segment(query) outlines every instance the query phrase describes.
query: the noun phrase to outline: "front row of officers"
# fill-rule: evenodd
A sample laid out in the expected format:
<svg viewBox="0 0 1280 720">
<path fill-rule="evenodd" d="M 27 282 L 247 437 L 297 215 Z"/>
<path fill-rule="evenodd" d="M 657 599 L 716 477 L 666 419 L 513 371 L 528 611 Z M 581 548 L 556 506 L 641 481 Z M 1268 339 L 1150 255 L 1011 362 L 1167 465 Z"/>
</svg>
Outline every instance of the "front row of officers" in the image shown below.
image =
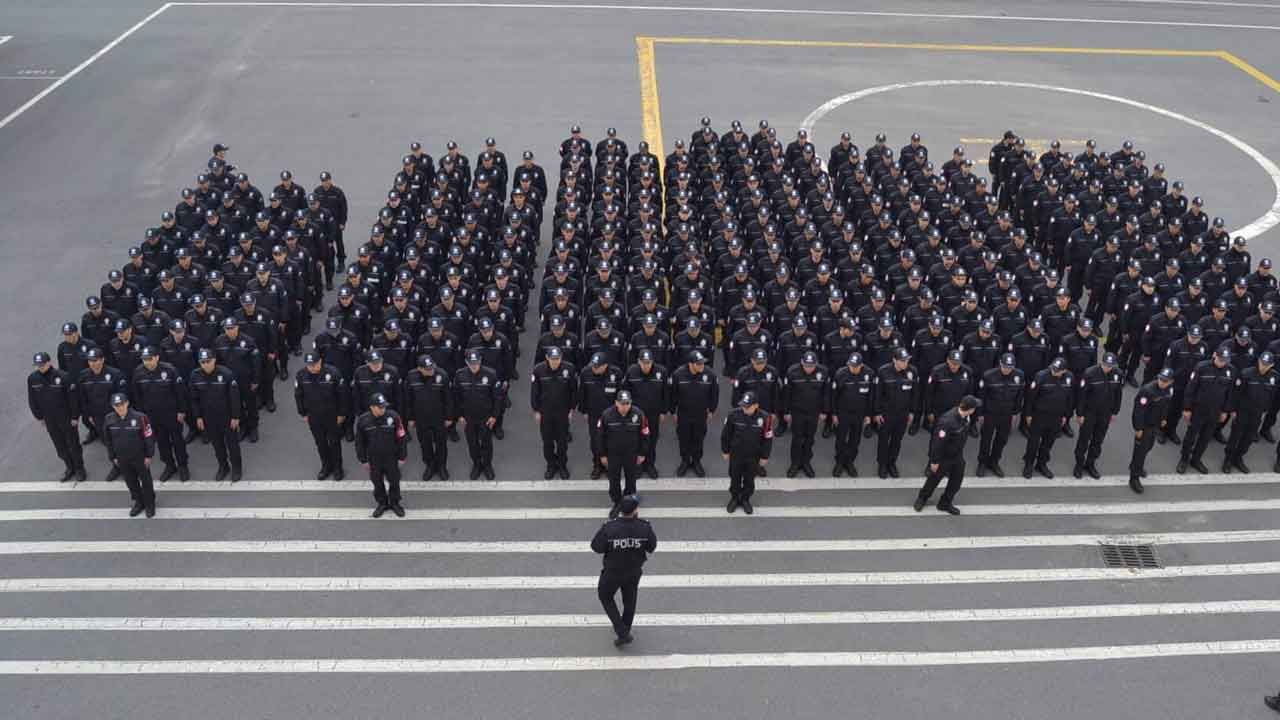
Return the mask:
<svg viewBox="0 0 1280 720">
<path fill-rule="evenodd" d="M 729 464 L 730 511 L 751 512 L 755 477 L 764 473 L 775 436 L 792 432 L 788 476 L 815 474 L 812 462 L 815 435 L 828 422 L 835 439 L 835 476 L 854 475 L 861 440 L 876 433 L 878 476 L 895 478 L 902 439 L 922 408 L 931 437 L 929 481 L 916 504 L 921 506 L 943 476 L 949 483 L 938 507 L 951 513 L 963 473 L 963 445 L 968 437 L 979 438 L 977 474 L 1006 475 L 1000 461 L 1014 425 L 1027 435 L 1021 475 L 1052 478 L 1051 449 L 1075 418 L 1078 427 L 1073 475 L 1102 476 L 1096 465 L 1108 430 L 1120 407 L 1125 378 L 1111 352 L 1077 378 L 1060 357 L 1028 381 L 1012 353 L 1003 355 L 995 367 L 976 377 L 955 350 L 926 377 L 920 377 L 906 349 L 898 349 L 890 362 L 872 371 L 857 351 L 833 374 L 810 352 L 780 375 L 760 350 L 734 379 L 734 408 L 723 424 L 720 450 Z M 78 428 L 82 418 L 107 446 L 112 465 L 107 479 L 124 476 L 138 511 L 155 512 L 149 465 L 157 448 L 165 467 L 159 479 L 189 478 L 183 426 L 192 422 L 213 446 L 218 463 L 217 480 L 242 478 L 240 447 L 243 396 L 237 373 L 219 364 L 213 350 L 199 350 L 198 367 L 185 377 L 148 347 L 131 380 L 105 365 L 96 347 L 88 353 L 89 368 L 77 379 L 53 367 L 51 356 L 37 352 L 28 382 L 30 411 L 45 427 L 65 468 L 62 480 L 86 478 Z M 369 470 L 379 517 L 388 510 L 401 516 L 400 475 L 410 434 L 416 430 L 425 467 L 422 479 L 447 478 L 448 436 L 462 424 L 472 462 L 470 479 L 493 478 L 493 439 L 507 405 L 506 386 L 477 352 L 468 352 L 465 366 L 450 376 L 424 354 L 406 375 L 355 393 L 342 374 L 313 351 L 295 377 L 297 411 L 310 429 L 322 464 L 317 479 L 343 479 L 342 439 L 354 439 L 358 461 Z M 634 494 L 640 474 L 658 477 L 655 460 L 661 423 L 673 414 L 681 459 L 677 474 L 705 476 L 702 459 L 705 436 L 719 404 L 718 380 L 699 350 L 671 374 L 644 351 L 625 374 L 599 353 L 580 372 L 552 345 L 532 373 L 531 406 L 542 437 L 547 478 L 570 476 L 567 455 L 573 413 L 587 416 L 595 479 L 606 474 L 614 512 L 624 496 Z M 1133 408 L 1134 447 L 1128 484 L 1140 494 L 1146 456 L 1156 441 L 1182 445 L 1178 471 L 1209 472 L 1202 459 L 1211 437 L 1226 443 L 1222 472 L 1250 472 L 1243 459 L 1276 408 L 1277 384 L 1273 353 L 1263 352 L 1243 368 L 1225 344 L 1181 376 L 1175 366 L 1165 367 L 1136 396 Z M 84 407 L 101 391 L 109 393 L 111 412 Z M 1176 433 L 1180 421 L 1186 421 L 1185 438 Z M 1234 416 L 1229 439 L 1223 432 Z"/>
</svg>

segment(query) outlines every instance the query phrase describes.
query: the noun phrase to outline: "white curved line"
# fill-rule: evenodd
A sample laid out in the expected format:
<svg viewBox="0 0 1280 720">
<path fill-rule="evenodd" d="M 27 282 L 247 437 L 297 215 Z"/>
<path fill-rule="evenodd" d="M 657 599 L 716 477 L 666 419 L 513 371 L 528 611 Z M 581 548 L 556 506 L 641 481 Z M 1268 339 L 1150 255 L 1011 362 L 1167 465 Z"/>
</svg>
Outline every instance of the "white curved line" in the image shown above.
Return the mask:
<svg viewBox="0 0 1280 720">
<path fill-rule="evenodd" d="M 814 127 L 824 116 L 845 104 L 871 96 L 892 91 L 922 87 L 976 86 L 1011 87 L 1059 92 L 1105 100 L 1152 112 L 1184 123 L 1215 136 L 1232 145 L 1255 161 L 1271 179 L 1276 189 L 1276 197 L 1270 209 L 1255 220 L 1230 233 L 1252 239 L 1280 224 L 1280 167 L 1252 146 L 1240 139 L 1206 123 L 1167 109 L 1119 96 L 1086 90 L 1034 83 L 982 80 L 930 80 L 887 85 L 868 88 L 838 96 L 820 105 L 805 118 L 802 125 L 813 137 Z"/>
</svg>

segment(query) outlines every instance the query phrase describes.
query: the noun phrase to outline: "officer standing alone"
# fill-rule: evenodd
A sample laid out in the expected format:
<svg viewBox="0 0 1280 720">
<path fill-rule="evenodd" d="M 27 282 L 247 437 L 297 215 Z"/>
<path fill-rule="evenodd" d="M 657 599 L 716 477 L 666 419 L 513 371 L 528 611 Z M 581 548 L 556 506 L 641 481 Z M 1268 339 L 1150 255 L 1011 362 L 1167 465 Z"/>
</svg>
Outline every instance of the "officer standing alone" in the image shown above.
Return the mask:
<svg viewBox="0 0 1280 720">
<path fill-rule="evenodd" d="M 147 518 L 154 517 L 156 502 L 153 483 L 150 471 L 151 460 L 155 452 L 155 441 L 150 422 L 146 415 L 130 409 L 127 397 L 120 392 L 111 397 L 113 411 L 102 420 L 102 437 L 108 453 L 108 458 L 119 471 L 129 490 L 133 503 L 129 514 L 132 518 L 145 511 Z"/>
<path fill-rule="evenodd" d="M 355 428 L 355 442 L 358 461 L 367 468 L 373 485 L 376 505 L 371 517 L 379 518 L 389 509 L 398 517 L 405 517 L 405 511 L 401 504 L 400 481 L 400 468 L 407 460 L 407 434 L 400 415 L 390 408 L 386 396 L 376 392 L 369 400 L 368 411 L 358 417 Z"/>
<path fill-rule="evenodd" d="M 925 483 L 913 504 L 913 510 L 920 512 L 943 477 L 947 477 L 947 484 L 937 505 L 937 510 L 953 515 L 959 515 L 960 511 L 954 504 L 954 499 L 962 484 L 964 472 L 964 447 L 970 434 L 969 430 L 975 413 L 983 405 L 979 399 L 971 395 L 965 395 L 956 406 L 939 415 L 934 422 L 928 451 L 929 459 Z"/>
<path fill-rule="evenodd" d="M 772 415 L 761 410 L 758 400 L 752 392 L 745 392 L 739 400 L 738 407 L 726 418 L 721 435 L 721 448 L 723 457 L 729 462 L 730 493 L 731 497 L 725 510 L 732 514 L 739 506 L 750 516 L 754 511 L 750 498 L 755 488 L 755 478 L 767 464 L 771 453 L 774 431 Z"/>
<path fill-rule="evenodd" d="M 608 473 L 609 495 L 613 503 L 610 513 L 610 519 L 617 517 L 624 495 L 634 495 L 636 491 L 636 481 L 640 468 L 645 462 L 644 454 L 650 430 L 645 414 L 633 406 L 630 391 L 619 390 L 614 405 L 603 412 L 599 421 L 600 441 L 602 449 L 601 461 Z M 624 475 L 626 484 L 624 490 L 622 483 Z"/>
<path fill-rule="evenodd" d="M 597 532 L 591 542 L 592 551 L 603 555 L 603 567 L 598 585 L 598 596 L 612 624 L 616 636 L 614 645 L 620 647 L 633 641 L 631 628 L 635 613 L 638 589 L 644 563 L 657 546 L 656 535 L 648 522 L 638 517 L 639 498 L 633 494 L 622 499 L 618 509 L 621 516 L 608 520 Z M 620 589 L 624 608 L 619 612 L 614 596 Z"/>
</svg>

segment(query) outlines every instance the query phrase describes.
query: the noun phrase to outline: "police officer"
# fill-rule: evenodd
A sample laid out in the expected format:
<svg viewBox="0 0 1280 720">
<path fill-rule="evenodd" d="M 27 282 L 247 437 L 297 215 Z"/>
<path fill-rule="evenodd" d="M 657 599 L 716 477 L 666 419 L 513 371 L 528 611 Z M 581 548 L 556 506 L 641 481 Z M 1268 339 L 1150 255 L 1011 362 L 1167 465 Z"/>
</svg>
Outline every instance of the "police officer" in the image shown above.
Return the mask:
<svg viewBox="0 0 1280 720">
<path fill-rule="evenodd" d="M 636 479 L 644 462 L 650 429 L 644 412 L 633 406 L 631 391 L 618 390 L 613 406 L 605 410 L 599 418 L 600 441 L 603 452 L 600 459 L 608 474 L 610 498 L 613 504 L 610 514 L 610 520 L 618 515 L 623 495 L 634 495 L 636 491 Z M 625 475 L 625 490 L 621 484 Z"/>
<path fill-rule="evenodd" d="M 223 481 L 230 473 L 233 484 L 242 478 L 242 466 L 240 448 L 240 421 L 242 410 L 242 397 L 235 372 L 217 364 L 217 356 L 213 350 L 206 348 L 199 351 L 197 357 L 199 367 L 193 371 L 188 383 L 191 405 L 191 413 L 195 417 L 197 426 L 213 446 L 218 465 L 215 481 Z"/>
<path fill-rule="evenodd" d="M 1257 364 L 1241 371 L 1235 385 L 1233 405 L 1236 411 L 1236 416 L 1228 442 L 1222 471 L 1228 474 L 1233 466 L 1246 474 L 1250 471 L 1243 458 L 1258 435 L 1258 428 L 1263 416 L 1275 403 L 1280 381 L 1280 374 L 1273 371 L 1275 360 L 1273 352 L 1265 351 L 1259 355 Z"/>
<path fill-rule="evenodd" d="M 546 360 L 534 366 L 531 377 L 530 400 L 535 421 L 538 425 L 542 440 L 543 453 L 546 464 L 544 479 L 551 479 L 558 474 L 563 480 L 571 477 L 567 465 L 570 420 L 574 409 L 578 403 L 578 370 L 563 358 L 563 350 L 552 344 L 545 349 Z"/>
<path fill-rule="evenodd" d="M 1184 393 L 1183 415 L 1188 425 L 1177 469 L 1178 474 L 1184 474 L 1189 466 L 1204 474 L 1209 472 L 1201 459 L 1210 439 L 1218 428 L 1234 412 L 1232 395 L 1240 373 L 1230 364 L 1231 352 L 1224 346 L 1217 349 L 1210 360 L 1202 361 L 1192 373 Z"/>
<path fill-rule="evenodd" d="M 1174 371 L 1167 367 L 1159 372 L 1155 381 L 1141 387 L 1134 401 L 1132 415 L 1132 423 L 1135 434 L 1134 448 L 1130 466 L 1129 487 L 1136 493 L 1141 494 L 1144 490 L 1140 478 L 1146 476 L 1145 460 L 1155 441 L 1155 435 L 1166 423 L 1166 417 L 1173 399 Z"/>
<path fill-rule="evenodd" d="M 59 481 L 64 482 L 74 476 L 79 481 L 85 481 L 86 475 L 78 430 L 80 415 L 80 394 L 75 379 L 68 373 L 53 367 L 51 358 L 47 353 L 39 352 L 33 356 L 34 371 L 27 378 L 29 407 L 33 417 L 43 425 L 49 435 L 59 458 L 67 468 Z"/>
<path fill-rule="evenodd" d="M 1010 352 L 1001 357 L 998 367 L 987 370 L 978 382 L 983 415 L 978 457 L 977 476 L 982 477 L 988 469 L 999 478 L 1006 474 L 1000 464 L 1001 457 L 1008 440 L 1014 418 L 1021 418 L 1025 395 L 1025 373 L 1017 367 L 1017 358 Z"/>
<path fill-rule="evenodd" d="M 189 408 L 187 380 L 175 366 L 161 361 L 159 348 L 149 346 L 142 351 L 142 364 L 134 371 L 131 387 L 136 409 L 145 412 L 150 421 L 165 467 L 159 478 L 159 482 L 163 483 L 177 474 L 183 482 L 189 480 L 188 456 L 183 435 L 183 427 Z"/>
<path fill-rule="evenodd" d="M 1081 430 L 1076 443 L 1073 476 L 1080 479 L 1085 471 L 1095 480 L 1102 476 L 1096 467 L 1110 423 L 1119 412 L 1123 395 L 1124 380 L 1115 369 L 1118 361 L 1114 354 L 1106 353 L 1099 364 L 1089 367 L 1079 378 L 1075 413 L 1079 421 Z"/>
<path fill-rule="evenodd" d="M 737 408 L 726 418 L 721 435 L 721 450 L 723 458 L 729 462 L 730 498 L 726 510 L 731 514 L 740 506 L 747 515 L 753 514 L 754 510 L 750 500 L 755 488 L 755 478 L 766 467 L 771 453 L 774 434 L 772 416 L 761 409 L 758 400 L 753 392 L 746 392 L 740 397 Z"/>
<path fill-rule="evenodd" d="M 389 408 L 389 402 L 383 394 L 375 393 L 369 399 L 369 409 L 358 417 L 355 424 L 355 442 L 357 459 L 369 472 L 369 476 L 374 488 L 375 508 L 371 516 L 378 519 L 389 509 L 398 517 L 404 517 L 405 511 L 401 504 L 400 481 L 400 468 L 407 460 L 407 434 L 400 415 Z"/>
<path fill-rule="evenodd" d="M 899 473 L 896 463 L 900 450 L 903 436 L 913 419 L 913 411 L 917 404 L 921 380 L 918 371 L 910 362 L 910 353 L 904 348 L 897 348 L 891 361 L 881 366 L 877 372 L 875 409 L 879 433 L 877 452 L 878 475 L 881 479 L 891 476 L 897 478 Z"/>
<path fill-rule="evenodd" d="M 1054 475 L 1048 465 L 1052 447 L 1075 406 L 1075 380 L 1062 358 L 1056 358 L 1047 369 L 1041 371 L 1027 387 L 1025 400 L 1024 419 L 1027 426 L 1027 444 L 1023 459 L 1023 477 L 1030 479 L 1033 469 L 1050 480 Z"/>
<path fill-rule="evenodd" d="M 259 381 L 262 376 L 263 356 L 253 338 L 241 332 L 236 318 L 229 317 L 224 320 L 224 334 L 216 339 L 214 345 L 219 366 L 230 369 L 236 376 L 238 389 L 241 396 L 242 412 L 236 416 L 243 419 L 239 432 L 241 439 L 247 438 L 251 443 L 258 441 L 259 403 Z"/>
<path fill-rule="evenodd" d="M 784 419 L 792 429 L 791 456 L 787 476 L 793 477 L 802 470 L 808 478 L 815 477 L 816 473 L 812 465 L 814 439 L 819 425 L 825 422 L 830 406 L 830 375 L 827 368 L 819 363 L 816 351 L 805 351 L 798 362 L 789 368 L 783 382 L 780 404 Z"/>
<path fill-rule="evenodd" d="M 706 477 L 706 472 L 701 463 L 708 424 L 718 408 L 719 388 L 715 374 L 706 367 L 707 358 L 700 350 L 692 350 L 688 356 L 687 361 L 672 374 L 671 407 L 676 416 L 676 432 L 681 458 L 676 474 L 681 478 L 690 470 L 700 477 Z"/>
<path fill-rule="evenodd" d="M 638 589 L 644 563 L 657 546 L 656 535 L 648 522 L 638 517 L 639 497 L 628 494 L 619 505 L 619 516 L 603 524 L 591 541 L 592 551 L 603 555 L 603 567 L 598 585 L 598 596 L 612 624 L 616 636 L 614 645 L 620 647 L 633 641 L 631 628 L 636 608 Z M 614 597 L 620 589 L 622 596 L 622 612 L 618 610 Z"/>
<path fill-rule="evenodd" d="M 865 368 L 861 354 L 853 351 L 849 356 L 846 364 L 837 371 L 832 381 L 831 413 L 834 417 L 835 433 L 835 464 L 831 475 L 839 478 L 844 471 L 851 477 L 858 475 L 855 463 L 862 437 L 870 433 L 875 410 L 876 375 Z"/>
<path fill-rule="evenodd" d="M 599 479 L 606 471 L 600 460 L 604 453 L 601 437 L 599 420 L 605 411 L 612 406 L 623 379 L 623 372 L 617 367 L 610 364 L 607 356 L 599 351 L 591 356 L 589 366 L 579 372 L 579 400 L 578 411 L 587 418 L 590 444 L 593 460 L 591 479 Z"/>
<path fill-rule="evenodd" d="M 645 415 L 648 422 L 649 433 L 640 454 L 646 458 L 639 471 L 645 473 L 655 480 L 659 476 L 655 464 L 660 425 L 670 407 L 671 378 L 666 368 L 656 361 L 653 350 L 647 348 L 639 352 L 637 362 L 630 367 L 625 377 L 623 386 L 630 392 L 634 403 Z"/>
<path fill-rule="evenodd" d="M 956 406 L 939 415 L 933 425 L 928 453 L 929 459 L 925 483 L 913 504 L 913 510 L 920 512 L 943 477 L 947 477 L 947 484 L 937 505 L 938 510 L 953 515 L 959 515 L 960 511 L 954 504 L 954 499 L 962 484 L 965 465 L 963 451 L 970 433 L 969 426 L 974 420 L 974 415 L 982 405 L 982 401 L 971 395 L 964 395 Z"/>
<path fill-rule="evenodd" d="M 316 476 L 316 480 L 324 480 L 332 475 L 337 482 L 346 477 L 343 465 L 341 445 L 344 424 L 351 413 L 349 409 L 350 395 L 345 378 L 335 366 L 325 364 L 319 353 L 312 351 L 304 355 L 304 367 L 298 371 L 295 377 L 294 395 L 298 414 L 309 427 L 321 461 L 321 467 Z"/>
<path fill-rule="evenodd" d="M 417 367 L 407 373 L 404 382 L 403 417 L 411 431 L 416 428 L 424 464 L 422 481 L 428 481 L 436 475 L 443 481 L 449 481 L 447 433 L 454 425 L 456 415 L 452 385 L 453 377 L 444 369 L 439 367 L 431 355 L 421 353 L 417 360 Z"/>
<path fill-rule="evenodd" d="M 156 502 L 153 483 L 149 469 L 155 450 L 155 439 L 148 417 L 143 413 L 130 409 L 127 395 L 117 392 L 110 399 L 114 411 L 103 418 L 102 425 L 102 437 L 112 464 L 118 468 L 128 487 L 133 503 L 129 516 L 135 517 L 145 511 L 147 518 L 154 517 Z"/>
<path fill-rule="evenodd" d="M 459 419 L 465 423 L 465 434 L 472 465 L 469 478 L 474 481 L 482 474 L 489 480 L 496 479 L 492 465 L 493 453 L 493 429 L 506 400 L 505 391 L 494 370 L 483 366 L 481 354 L 471 349 L 466 356 L 466 365 L 455 373 L 453 384 L 454 390 L 454 406 Z"/>
<path fill-rule="evenodd" d="M 89 432 L 82 445 L 89 445 L 101 435 L 99 425 L 102 419 L 111 411 L 110 398 L 113 394 L 126 391 L 128 379 L 121 370 L 107 365 L 105 353 L 102 348 L 91 348 L 86 354 L 87 368 L 82 370 L 76 384 L 79 390 L 82 416 L 89 428 Z M 113 480 L 120 474 L 113 467 L 106 480 Z"/>
</svg>

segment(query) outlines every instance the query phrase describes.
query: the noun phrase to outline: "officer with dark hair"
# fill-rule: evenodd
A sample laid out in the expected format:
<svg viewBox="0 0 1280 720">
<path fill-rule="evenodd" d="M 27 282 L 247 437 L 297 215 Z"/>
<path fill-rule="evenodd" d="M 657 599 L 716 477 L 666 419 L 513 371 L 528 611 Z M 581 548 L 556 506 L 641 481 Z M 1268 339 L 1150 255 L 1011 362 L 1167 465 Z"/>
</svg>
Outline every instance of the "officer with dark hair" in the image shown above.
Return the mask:
<svg viewBox="0 0 1280 720">
<path fill-rule="evenodd" d="M 1145 460 L 1155 441 L 1155 435 L 1165 424 L 1170 404 L 1173 400 L 1174 371 L 1167 367 L 1159 372 L 1155 381 L 1142 386 L 1133 402 L 1132 422 L 1135 433 L 1134 449 L 1130 465 L 1129 485 L 1133 492 L 1140 494 L 1144 491 L 1140 478 L 1146 476 Z"/>
<path fill-rule="evenodd" d="M 472 349 L 467 353 L 465 366 L 456 372 L 453 380 L 454 396 L 454 406 L 460 420 L 465 423 L 465 434 L 472 465 L 469 478 L 474 481 L 482 474 L 489 480 L 495 480 L 495 474 L 492 466 L 493 452 L 492 430 L 506 401 L 505 391 L 494 370 L 483 366 L 480 353 Z"/>
<path fill-rule="evenodd" d="M 564 359 L 562 349 L 554 344 L 545 348 L 545 361 L 535 365 L 532 371 L 530 390 L 530 401 L 535 421 L 539 427 L 546 466 L 544 478 L 550 480 L 558 474 L 562 479 L 568 479 L 570 475 L 567 464 L 570 421 L 573 411 L 578 403 L 578 368 Z"/>
<path fill-rule="evenodd" d="M 600 415 L 598 422 L 602 452 L 600 460 L 608 473 L 610 498 L 613 504 L 609 516 L 611 520 L 618 516 L 623 495 L 635 495 L 638 474 L 646 459 L 645 455 L 650 429 L 645 413 L 633 406 L 631 393 L 626 390 L 618 390 L 613 405 Z M 622 483 L 625 475 L 625 489 Z"/>
<path fill-rule="evenodd" d="M 771 453 L 774 434 L 772 416 L 762 410 L 754 392 L 744 392 L 738 401 L 738 407 L 726 417 L 721 436 L 721 450 L 723 458 L 729 462 L 730 498 L 726 510 L 731 514 L 740 506 L 748 516 L 754 512 L 750 499 L 755 490 L 755 478 L 766 467 Z"/>
<path fill-rule="evenodd" d="M 1233 467 L 1246 474 L 1250 472 L 1248 466 L 1244 464 L 1244 457 L 1257 437 L 1259 425 L 1263 416 L 1275 403 L 1280 386 L 1280 374 L 1273 371 L 1275 360 L 1274 354 L 1265 350 L 1259 356 L 1256 364 L 1241 371 L 1233 391 L 1233 406 L 1237 413 L 1227 445 L 1222 471 L 1229 474 Z"/>
<path fill-rule="evenodd" d="M 644 563 L 657 546 L 656 535 L 648 522 L 638 517 L 639 497 L 633 494 L 623 498 L 618 507 L 618 516 L 603 524 L 591 541 L 592 551 L 603 555 L 603 567 L 598 585 L 598 596 L 612 624 L 616 636 L 614 645 L 620 647 L 633 641 L 631 627 L 635 613 L 638 589 Z M 623 609 L 620 613 L 613 596 L 621 589 Z"/>
<path fill-rule="evenodd" d="M 855 463 L 863 435 L 869 436 L 875 414 L 876 374 L 866 368 L 860 353 L 852 352 L 845 365 L 838 370 L 832 380 L 831 401 L 831 412 L 834 417 L 836 438 L 835 443 L 835 463 L 832 473 L 837 478 L 844 472 L 853 477 L 857 475 Z"/>
<path fill-rule="evenodd" d="M 182 430 L 189 408 L 187 380 L 175 366 L 161 361 L 158 348 L 148 347 L 141 352 L 142 364 L 134 370 L 131 386 L 131 394 L 138 410 L 145 412 L 150 421 L 165 467 L 159 478 L 159 482 L 164 483 L 176 474 L 184 482 L 189 480 L 188 456 Z"/>
<path fill-rule="evenodd" d="M 1109 426 L 1120 410 L 1123 394 L 1124 380 L 1115 369 L 1118 362 L 1114 354 L 1108 352 L 1098 364 L 1088 368 L 1079 377 L 1075 412 L 1080 424 L 1080 434 L 1076 443 L 1073 476 L 1080 479 L 1086 471 L 1094 480 L 1102 477 L 1095 463 L 1100 456 Z"/>
<path fill-rule="evenodd" d="M 982 478 L 988 469 L 999 478 L 1006 474 L 1000 464 L 1003 451 L 1007 443 L 1013 421 L 1021 418 L 1025 387 L 1025 373 L 1017 367 L 1017 359 L 1011 352 L 1001 356 L 998 367 L 985 371 L 978 383 L 983 417 L 979 449 L 977 475 Z"/>
<path fill-rule="evenodd" d="M 1208 469 L 1201 460 L 1212 434 L 1234 413 L 1233 392 L 1240 373 L 1231 364 L 1231 351 L 1224 346 L 1214 352 L 1211 360 L 1203 361 L 1192 372 L 1184 394 L 1183 415 L 1189 424 L 1182 448 L 1180 461 L 1177 466 L 1177 473 L 1184 474 L 1189 466 L 1204 474 L 1208 474 Z"/>
<path fill-rule="evenodd" d="M 145 511 L 147 518 L 154 517 L 156 504 L 154 488 L 149 468 L 155 451 L 154 435 L 148 417 L 143 413 L 130 409 L 127 395 L 118 392 L 110 398 L 113 411 L 102 419 L 102 435 L 109 459 L 119 470 L 129 490 L 133 503 L 129 516 L 135 517 Z"/>
<path fill-rule="evenodd" d="M 199 367 L 193 371 L 188 383 L 191 403 L 191 411 L 196 420 L 197 429 L 205 435 L 213 446 L 218 464 L 215 481 L 223 481 L 230 472 L 232 483 L 239 481 L 242 476 L 240 445 L 240 421 L 243 405 L 236 375 L 232 370 L 217 364 L 217 355 L 212 349 L 200 349 L 197 356 Z"/>
<path fill-rule="evenodd" d="M 960 511 L 954 504 L 954 499 L 962 484 L 965 466 L 964 457 L 964 447 L 970 434 L 969 427 L 974 415 L 982 406 L 982 401 L 971 395 L 964 395 L 958 404 L 940 415 L 934 423 L 931 433 L 926 481 L 913 504 L 913 510 L 920 512 L 943 477 L 947 477 L 947 484 L 937 505 L 938 510 L 953 515 L 959 515 Z"/>
<path fill-rule="evenodd" d="M 1034 470 L 1050 480 L 1054 475 L 1049 466 L 1052 446 L 1075 407 L 1075 380 L 1062 358 L 1056 358 L 1047 369 L 1043 370 L 1031 381 L 1026 390 L 1024 416 L 1027 427 L 1027 444 L 1023 459 L 1023 477 L 1030 479 Z"/>
<path fill-rule="evenodd" d="M 336 367 L 324 363 L 320 354 L 313 351 L 304 355 L 304 367 L 298 371 L 295 377 L 294 395 L 298 414 L 309 427 L 321 461 L 321 467 L 315 479 L 324 480 L 332 475 L 337 482 L 346 476 L 343 466 L 341 444 L 344 425 L 351 414 L 349 407 L 350 397 L 345 378 Z"/>
<path fill-rule="evenodd" d="M 449 479 L 447 433 L 454 425 L 456 414 L 452 384 L 453 377 L 446 369 L 439 367 L 431 355 L 421 353 L 417 360 L 417 367 L 409 371 L 404 380 L 404 418 L 410 430 L 417 430 L 424 466 L 422 478 L 424 482 L 437 475 L 444 482 Z"/>
<path fill-rule="evenodd" d="M 407 434 L 400 416 L 390 408 L 386 397 L 380 393 L 374 393 L 368 400 L 368 411 L 361 414 L 355 422 L 355 447 L 358 461 L 367 468 L 373 485 L 376 505 L 371 517 L 379 518 L 389 509 L 398 517 L 405 517 L 405 512 L 401 504 L 400 481 L 400 468 L 407 460 Z"/>
<path fill-rule="evenodd" d="M 901 447 L 902 439 L 913 419 L 922 380 L 917 370 L 910 362 L 910 353 L 904 348 L 897 348 L 891 361 L 882 365 L 877 372 L 875 409 L 879 435 L 877 450 L 878 475 L 881 479 L 891 476 L 897 478 L 900 474 L 896 463 Z"/>
<path fill-rule="evenodd" d="M 52 358 L 46 353 L 38 351 L 33 358 L 34 371 L 27 378 L 29 407 L 33 417 L 43 425 L 49 435 L 59 458 L 64 462 L 66 469 L 59 481 L 64 482 L 76 476 L 78 482 L 86 479 L 82 450 L 78 433 L 80 417 L 80 394 L 75 379 L 68 373 L 52 367 Z"/>
<path fill-rule="evenodd" d="M 808 478 L 817 475 L 812 465 L 814 439 L 819 425 L 825 421 L 830 409 L 830 375 L 827 368 L 819 363 L 817 353 L 811 350 L 803 353 L 799 361 L 789 368 L 782 384 L 780 407 L 783 417 L 792 429 L 791 456 L 787 476 L 793 477 L 802 470 Z"/>
</svg>

